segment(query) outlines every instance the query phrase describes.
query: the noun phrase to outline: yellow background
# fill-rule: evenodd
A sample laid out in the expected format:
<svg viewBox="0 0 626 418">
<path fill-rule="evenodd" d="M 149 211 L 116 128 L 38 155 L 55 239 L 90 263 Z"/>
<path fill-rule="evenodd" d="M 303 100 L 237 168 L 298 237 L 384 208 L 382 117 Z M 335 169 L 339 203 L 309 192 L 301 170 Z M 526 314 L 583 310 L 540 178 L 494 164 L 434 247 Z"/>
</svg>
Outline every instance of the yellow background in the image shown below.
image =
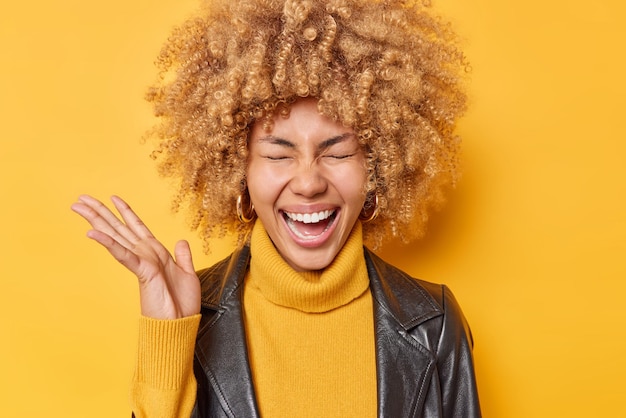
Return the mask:
<svg viewBox="0 0 626 418">
<path fill-rule="evenodd" d="M 476 342 L 475 355 L 482 404 L 485 417 L 585 417 L 626 416 L 626 303 L 626 191 L 624 102 L 626 98 L 624 44 L 626 15 L 622 0 L 567 1 L 440 0 L 436 3 L 463 36 L 473 69 L 471 109 L 459 128 L 464 138 L 465 177 L 444 211 L 434 217 L 428 238 L 416 245 L 386 249 L 382 255 L 414 275 L 450 284 L 470 321 Z M 229 243 L 221 243 L 211 256 L 201 255 L 201 243 L 186 229 L 184 216 L 169 213 L 170 186 L 156 175 L 147 147 L 138 140 L 153 121 L 142 94 L 155 73 L 152 62 L 170 29 L 196 7 L 195 0 L 112 0 L 104 2 L 36 0 L 32 2 L 4 2 L 0 8 L 0 268 L 0 417 L 128 417 L 127 394 L 135 347 L 137 293 L 134 278 L 84 235 L 88 226 L 68 209 L 78 194 L 88 192 L 104 199 L 114 192 L 128 198 L 157 235 L 171 248 L 177 238 L 191 238 L 199 268 L 229 253 Z"/>
</svg>

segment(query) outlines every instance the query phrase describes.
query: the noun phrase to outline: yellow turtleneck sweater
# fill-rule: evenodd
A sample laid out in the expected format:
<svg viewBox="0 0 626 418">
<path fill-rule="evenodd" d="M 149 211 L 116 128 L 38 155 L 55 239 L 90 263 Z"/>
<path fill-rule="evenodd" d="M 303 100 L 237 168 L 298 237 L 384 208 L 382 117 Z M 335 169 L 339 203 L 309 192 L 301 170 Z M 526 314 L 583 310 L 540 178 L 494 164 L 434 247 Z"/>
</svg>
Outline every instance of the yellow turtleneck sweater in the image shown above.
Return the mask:
<svg viewBox="0 0 626 418">
<path fill-rule="evenodd" d="M 371 293 L 363 254 L 361 226 L 358 222 L 343 248 L 332 263 L 324 271 L 299 273 L 290 268 L 276 250 L 260 222 L 255 225 L 251 239 L 251 262 L 243 299 L 249 358 L 259 408 L 262 417 L 376 417 L 376 375 L 374 330 Z"/>
<path fill-rule="evenodd" d="M 357 223 L 346 243 L 333 262 L 324 271 L 298 273 L 289 267 L 276 250 L 261 223 L 257 221 L 251 237 L 251 262 L 244 288 L 243 307 L 249 359 L 259 409 L 262 417 L 376 417 L 377 396 L 374 331 L 371 293 L 363 254 L 361 225 Z M 141 317 L 138 361 L 131 391 L 131 402 L 136 417 L 188 417 L 194 404 L 196 385 L 193 375 L 193 349 L 200 315 L 173 321 L 159 321 Z"/>
</svg>

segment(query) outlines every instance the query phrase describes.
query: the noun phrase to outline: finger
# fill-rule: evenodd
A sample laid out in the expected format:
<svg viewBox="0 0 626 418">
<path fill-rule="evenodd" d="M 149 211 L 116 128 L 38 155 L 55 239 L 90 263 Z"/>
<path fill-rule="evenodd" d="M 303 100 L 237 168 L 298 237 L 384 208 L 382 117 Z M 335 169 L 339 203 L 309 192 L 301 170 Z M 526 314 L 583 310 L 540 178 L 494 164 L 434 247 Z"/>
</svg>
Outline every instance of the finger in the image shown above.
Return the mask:
<svg viewBox="0 0 626 418">
<path fill-rule="evenodd" d="M 117 196 L 112 196 L 111 199 L 116 208 L 129 229 L 140 238 L 153 238 L 154 236 L 148 228 L 124 200 Z"/>
<path fill-rule="evenodd" d="M 118 219 L 109 221 L 91 205 L 95 204 L 92 201 L 80 200 L 71 206 L 71 209 L 82 217 L 95 229 L 103 232 L 114 239 L 127 248 L 131 248 L 133 244 L 131 241 L 136 242 L 137 238 L 133 236 L 131 232 Z M 114 225 L 110 224 L 114 221 Z"/>
<path fill-rule="evenodd" d="M 128 249 L 121 245 L 114 239 L 102 231 L 94 230 L 87 231 L 87 236 L 97 242 L 108 250 L 108 251 L 116 260 L 127 268 L 132 272 L 136 274 L 140 263 L 138 256 Z"/>
<path fill-rule="evenodd" d="M 137 235 L 123 222 L 103 203 L 99 200 L 87 195 L 81 195 L 79 198 L 80 201 L 86 204 L 102 217 L 108 224 L 111 227 L 119 234 L 130 243 L 135 244 L 138 240 Z"/>
<path fill-rule="evenodd" d="M 79 197 L 79 201 L 71 206 L 73 210 L 87 220 L 92 226 L 95 229 L 103 232 L 115 239 L 127 248 L 131 248 L 134 242 L 138 240 L 136 236 L 103 204 L 99 201 L 91 196 L 84 195 Z"/>
<path fill-rule="evenodd" d="M 176 243 L 174 252 L 175 256 L 175 261 L 186 273 L 195 274 L 195 272 L 191 252 L 188 241 L 182 240 Z"/>
</svg>

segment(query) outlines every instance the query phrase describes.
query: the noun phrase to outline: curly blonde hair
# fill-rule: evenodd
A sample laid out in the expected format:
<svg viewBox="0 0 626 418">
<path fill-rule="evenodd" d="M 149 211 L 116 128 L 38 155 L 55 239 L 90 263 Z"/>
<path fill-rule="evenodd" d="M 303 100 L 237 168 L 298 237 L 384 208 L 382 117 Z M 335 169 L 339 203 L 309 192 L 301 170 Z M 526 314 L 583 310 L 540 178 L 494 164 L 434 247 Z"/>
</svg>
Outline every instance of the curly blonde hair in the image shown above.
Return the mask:
<svg viewBox="0 0 626 418">
<path fill-rule="evenodd" d="M 458 139 L 454 133 L 456 121 L 465 109 L 466 99 L 463 89 L 463 74 L 467 64 L 451 28 L 429 12 L 430 5 L 424 1 L 365 0 L 206 0 L 199 14 L 175 28 L 158 57 L 159 79 L 146 95 L 161 122 L 148 134 L 159 142 L 153 155 L 159 162 L 160 174 L 177 179 L 179 189 L 174 201 L 175 211 L 184 206 L 191 211 L 193 224 L 207 244 L 212 237 L 234 232 L 241 242 L 252 225 L 240 223 L 236 215 L 236 198 L 244 191 L 249 130 L 255 120 L 270 121 L 273 114 L 299 98 L 312 97 L 317 99 L 320 113 L 353 129 L 366 152 L 369 177 L 366 192 L 377 194 L 380 214 L 375 220 L 364 225 L 365 242 L 375 248 L 394 236 L 405 242 L 423 235 L 429 209 L 443 203 L 443 190 L 458 179 Z"/>
</svg>

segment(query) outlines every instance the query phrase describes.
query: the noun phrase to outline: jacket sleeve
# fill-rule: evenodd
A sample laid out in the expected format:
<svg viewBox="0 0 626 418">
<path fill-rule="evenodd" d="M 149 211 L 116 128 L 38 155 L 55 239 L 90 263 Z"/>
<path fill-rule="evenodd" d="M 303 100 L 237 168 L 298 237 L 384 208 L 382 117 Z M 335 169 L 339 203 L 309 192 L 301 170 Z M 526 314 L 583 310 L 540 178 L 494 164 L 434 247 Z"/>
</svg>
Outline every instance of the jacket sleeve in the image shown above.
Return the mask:
<svg viewBox="0 0 626 418">
<path fill-rule="evenodd" d="M 437 361 L 438 375 L 441 393 L 443 416 L 447 418 L 460 417 L 472 418 L 481 416 L 476 383 L 472 351 L 473 347 L 472 335 L 467 322 L 459 306 L 452 293 L 446 286 L 442 286 L 444 315 L 440 337 L 437 349 Z"/>
<path fill-rule="evenodd" d="M 196 399 L 196 382 L 193 371 L 193 361 L 195 341 L 200 318 L 200 314 L 176 320 L 157 320 L 144 317 L 140 318 L 138 353 L 135 371 L 131 385 L 130 400 L 134 418 L 157 418 L 161 417 L 174 418 L 189 418 Z"/>
</svg>

